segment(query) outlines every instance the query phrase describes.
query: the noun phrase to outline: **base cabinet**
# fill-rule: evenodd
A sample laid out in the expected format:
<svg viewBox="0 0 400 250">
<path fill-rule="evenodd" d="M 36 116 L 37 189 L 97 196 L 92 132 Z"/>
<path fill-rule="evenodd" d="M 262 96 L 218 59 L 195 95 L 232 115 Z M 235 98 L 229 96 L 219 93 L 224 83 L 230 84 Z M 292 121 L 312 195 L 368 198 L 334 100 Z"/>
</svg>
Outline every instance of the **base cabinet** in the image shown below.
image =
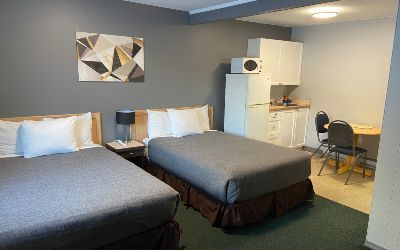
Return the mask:
<svg viewBox="0 0 400 250">
<path fill-rule="evenodd" d="M 267 134 L 268 134 L 267 141 L 269 143 L 279 145 L 281 144 L 281 139 L 282 121 L 282 117 L 283 113 L 281 112 L 275 112 L 273 113 L 269 113 L 268 119 Z"/>
<path fill-rule="evenodd" d="M 294 109 L 292 110 L 274 112 L 270 113 L 268 124 L 268 135 L 267 142 L 278 145 L 292 148 L 296 147 L 300 147 L 305 145 L 305 139 L 307 130 L 307 126 L 309 109 Z"/>
<path fill-rule="evenodd" d="M 289 110 L 291 111 L 283 111 L 282 119 L 282 123 L 281 142 L 281 146 L 290 147 L 292 147 L 293 143 L 293 135 L 295 124 L 295 114 L 296 114 L 294 110 Z"/>
<path fill-rule="evenodd" d="M 305 145 L 306 134 L 307 130 L 308 116 L 309 110 L 307 109 L 298 109 L 300 110 L 296 110 L 295 117 L 295 125 L 293 129 L 293 134 L 292 147 L 300 147 Z"/>
</svg>

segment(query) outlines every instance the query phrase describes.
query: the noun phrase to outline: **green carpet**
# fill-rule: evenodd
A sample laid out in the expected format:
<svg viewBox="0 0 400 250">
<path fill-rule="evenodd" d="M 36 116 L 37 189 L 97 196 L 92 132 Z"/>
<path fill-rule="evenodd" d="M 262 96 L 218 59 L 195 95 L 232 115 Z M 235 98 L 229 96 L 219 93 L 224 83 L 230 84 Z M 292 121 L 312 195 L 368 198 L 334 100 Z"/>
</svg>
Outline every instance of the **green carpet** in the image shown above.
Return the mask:
<svg viewBox="0 0 400 250">
<path fill-rule="evenodd" d="M 183 232 L 181 236 L 180 249 L 190 250 L 193 249 L 366 249 L 363 245 L 365 241 L 368 219 L 368 215 L 344 206 L 321 197 L 316 196 L 314 202 L 302 205 L 280 217 L 266 220 L 262 223 L 246 226 L 225 232 L 221 229 L 212 227 L 205 218 L 191 208 L 187 208 L 182 205 L 179 207 L 176 218 L 180 225 Z"/>
</svg>

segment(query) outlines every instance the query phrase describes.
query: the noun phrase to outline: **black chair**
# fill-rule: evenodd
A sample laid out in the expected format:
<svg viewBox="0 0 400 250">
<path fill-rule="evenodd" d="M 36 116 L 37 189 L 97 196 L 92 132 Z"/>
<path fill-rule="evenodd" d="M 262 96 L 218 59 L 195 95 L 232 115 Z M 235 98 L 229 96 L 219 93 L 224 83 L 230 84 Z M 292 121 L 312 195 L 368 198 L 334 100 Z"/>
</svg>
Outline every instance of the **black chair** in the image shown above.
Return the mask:
<svg viewBox="0 0 400 250">
<path fill-rule="evenodd" d="M 360 157 L 363 157 L 364 161 L 366 161 L 367 150 L 359 147 L 356 147 L 354 137 L 354 132 L 352 127 L 346 122 L 338 120 L 334 120 L 336 121 L 331 122 L 328 129 L 328 155 L 323 164 L 318 174 L 320 175 L 325 165 L 329 158 L 331 153 L 336 153 L 336 167 L 338 164 L 338 159 L 341 154 L 356 157 L 356 160 L 352 162 L 352 165 L 348 176 L 345 182 L 346 186 L 352 174 L 354 167 L 359 161 Z"/>
<path fill-rule="evenodd" d="M 315 124 L 317 135 L 318 140 L 320 143 L 319 147 L 313 152 L 312 156 L 314 156 L 322 146 L 327 147 L 328 147 L 328 139 L 322 139 L 321 141 L 320 134 L 324 134 L 328 132 L 328 131 L 324 126 L 325 124 L 329 124 L 329 118 L 327 114 L 323 111 L 320 111 L 316 114 L 315 119 Z M 328 150 L 328 148 L 321 156 L 321 158 L 325 155 Z"/>
</svg>

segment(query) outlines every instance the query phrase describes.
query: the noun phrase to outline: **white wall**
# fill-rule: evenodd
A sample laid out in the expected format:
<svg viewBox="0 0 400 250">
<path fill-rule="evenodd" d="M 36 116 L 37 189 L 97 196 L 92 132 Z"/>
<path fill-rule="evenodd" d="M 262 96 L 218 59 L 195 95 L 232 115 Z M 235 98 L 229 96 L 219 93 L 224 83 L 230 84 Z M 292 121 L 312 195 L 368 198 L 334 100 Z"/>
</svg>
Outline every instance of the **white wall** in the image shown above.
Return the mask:
<svg viewBox="0 0 400 250">
<path fill-rule="evenodd" d="M 290 97 L 312 99 L 306 145 L 313 147 L 318 147 L 313 116 L 320 110 L 327 112 L 331 119 L 341 119 L 353 123 L 368 124 L 381 126 L 383 115 L 394 33 L 395 18 L 387 18 L 374 20 L 306 27 L 293 29 L 292 40 L 304 43 L 301 83 L 299 87 L 289 87 Z M 360 138 L 360 144 L 369 150 L 369 157 L 376 158 L 379 140 L 379 136 Z"/>
<path fill-rule="evenodd" d="M 400 153 L 400 135 L 399 131 L 400 125 L 400 25 L 400 15 L 397 18 L 397 25 L 390 72 L 390 78 L 388 88 L 384 115 L 383 130 L 379 151 L 375 181 L 375 188 L 373 197 L 372 208 L 368 227 L 367 240 L 366 245 L 374 249 L 400 249 Z"/>
</svg>

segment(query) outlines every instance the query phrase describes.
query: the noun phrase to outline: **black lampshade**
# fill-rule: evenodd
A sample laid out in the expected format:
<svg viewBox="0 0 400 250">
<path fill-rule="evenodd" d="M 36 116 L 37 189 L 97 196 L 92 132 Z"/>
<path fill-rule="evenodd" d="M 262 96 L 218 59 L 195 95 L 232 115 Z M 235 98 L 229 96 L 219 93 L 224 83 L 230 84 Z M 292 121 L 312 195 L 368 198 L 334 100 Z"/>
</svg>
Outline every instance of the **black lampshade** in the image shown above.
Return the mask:
<svg viewBox="0 0 400 250">
<path fill-rule="evenodd" d="M 116 113 L 116 123 L 118 124 L 122 124 L 127 125 L 134 124 L 135 122 L 135 112 L 132 110 L 118 110 Z"/>
</svg>

